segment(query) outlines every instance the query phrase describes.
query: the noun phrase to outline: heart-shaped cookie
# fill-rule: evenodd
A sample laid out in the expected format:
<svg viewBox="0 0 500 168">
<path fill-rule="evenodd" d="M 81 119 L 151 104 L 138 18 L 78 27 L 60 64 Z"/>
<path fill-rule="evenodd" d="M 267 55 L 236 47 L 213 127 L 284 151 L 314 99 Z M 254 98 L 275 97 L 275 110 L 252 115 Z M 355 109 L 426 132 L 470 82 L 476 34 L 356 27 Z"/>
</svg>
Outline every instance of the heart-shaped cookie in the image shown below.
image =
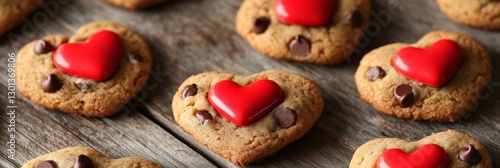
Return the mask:
<svg viewBox="0 0 500 168">
<path fill-rule="evenodd" d="M 159 168 L 163 167 L 156 163 L 142 158 L 134 157 L 128 157 L 124 158 L 116 159 L 107 158 L 104 154 L 94 149 L 89 147 L 75 146 L 76 147 L 70 147 L 58 150 L 54 152 L 43 155 L 33 159 L 27 162 L 22 168 L 37 168 L 41 167 L 46 168 L 68 168 L 72 167 L 77 168 L 117 168 L 121 167 L 138 168 Z"/>
<path fill-rule="evenodd" d="M 481 44 L 473 38 L 467 35 L 448 31 L 435 31 L 426 35 L 415 44 L 405 44 L 401 43 L 391 44 L 372 50 L 363 57 L 355 74 L 355 80 L 361 99 L 369 104 L 382 113 L 406 119 L 435 121 L 440 122 L 454 122 L 458 120 L 469 110 L 474 106 L 491 79 L 492 69 L 490 58 Z M 424 55 L 417 54 L 422 52 Z"/>
<path fill-rule="evenodd" d="M 490 155 L 484 145 L 475 139 L 465 134 L 452 130 L 433 134 L 418 141 L 412 142 L 395 138 L 383 138 L 375 139 L 365 143 L 356 150 L 350 163 L 350 168 L 420 168 L 425 167 L 446 168 L 450 167 L 457 168 L 467 168 L 472 166 L 476 168 L 492 168 L 492 161 Z"/>
<path fill-rule="evenodd" d="M 453 76 L 461 65 L 463 59 L 460 47 L 457 43 L 451 40 L 442 39 L 436 42 L 427 48 L 423 49 L 414 47 L 405 47 L 398 51 L 393 57 L 392 62 L 393 67 L 401 74 L 409 78 L 433 87 L 439 87 L 445 85 Z"/>
<path fill-rule="evenodd" d="M 302 0 L 277 0 L 274 6 L 274 11 L 277 17 L 281 22 L 289 24 L 295 24 L 305 26 L 322 26 L 326 25 L 330 21 L 332 16 L 332 12 L 334 8 L 335 0 L 310 0 L 306 1 Z"/>
<path fill-rule="evenodd" d="M 76 114 L 94 117 L 101 117 L 113 115 L 136 95 L 145 84 L 152 65 L 152 59 L 150 50 L 145 41 L 129 29 L 116 23 L 103 21 L 90 23 L 82 27 L 70 38 L 59 35 L 51 35 L 27 44 L 18 53 L 16 59 L 16 87 L 20 93 L 36 104 L 55 110 Z M 76 43 L 82 43 L 86 41 L 92 43 L 82 48 L 89 51 L 80 51 L 72 49 Z M 104 56 L 111 55 L 111 58 L 95 58 L 95 53 L 99 54 L 100 48 L 105 46 Z M 92 55 L 79 55 L 85 52 Z M 95 39 L 89 39 L 93 34 Z M 110 50 L 110 42 L 113 43 Z"/>
<path fill-rule="evenodd" d="M 54 53 L 53 58 L 54 65 L 63 72 L 76 76 L 96 81 L 101 81 L 110 77 L 115 71 L 120 63 L 121 58 L 123 54 L 123 46 L 121 38 L 113 32 L 105 30 L 94 32 L 84 43 L 65 43 L 58 46 Z"/>
<path fill-rule="evenodd" d="M 272 70 L 259 73 L 249 76 L 240 76 L 223 72 L 208 72 L 192 76 L 185 80 L 180 86 L 172 101 L 173 115 L 179 126 L 194 137 L 200 143 L 233 163 L 241 165 L 259 161 L 276 153 L 287 145 L 300 138 L 311 128 L 322 112 L 324 104 L 321 92 L 315 83 L 303 76 L 292 73 Z M 238 124 L 240 120 L 232 121 L 234 117 L 220 110 L 225 108 L 245 111 L 251 114 L 258 113 L 263 108 L 269 108 L 270 112 L 258 118 L 244 120 L 243 124 Z M 270 99 L 260 102 L 255 100 L 264 97 L 272 97 Z M 209 101 L 209 96 L 215 94 L 223 99 L 212 98 Z M 261 108 L 256 108 L 251 105 L 256 102 Z M 280 97 L 282 93 L 282 101 L 278 101 Z M 217 109 L 213 104 L 218 104 Z M 226 102 L 221 103 L 216 101 Z"/>
</svg>

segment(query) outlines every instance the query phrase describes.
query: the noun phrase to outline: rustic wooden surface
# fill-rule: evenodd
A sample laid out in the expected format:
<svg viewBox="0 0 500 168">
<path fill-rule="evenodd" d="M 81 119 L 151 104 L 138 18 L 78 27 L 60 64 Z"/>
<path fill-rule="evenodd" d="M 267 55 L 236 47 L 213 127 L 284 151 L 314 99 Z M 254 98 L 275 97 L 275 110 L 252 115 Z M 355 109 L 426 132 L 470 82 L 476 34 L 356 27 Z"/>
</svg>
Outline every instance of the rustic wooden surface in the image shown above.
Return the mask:
<svg viewBox="0 0 500 168">
<path fill-rule="evenodd" d="M 366 41 L 348 61 L 338 66 L 324 66 L 275 60 L 264 56 L 255 51 L 240 37 L 235 33 L 234 19 L 241 0 L 180 0 L 142 11 L 130 11 L 106 4 L 99 0 L 73 0 L 59 1 L 49 0 L 64 3 L 50 9 L 57 12 L 50 13 L 44 12 L 46 17 L 36 13 L 26 18 L 37 27 L 30 29 L 17 28 L 9 35 L 0 38 L 0 69 L 1 75 L 0 104 L 5 111 L 0 116 L 1 137 L 0 167 L 18 167 L 34 157 L 69 146 L 82 145 L 94 147 L 110 157 L 140 156 L 157 162 L 166 167 L 233 167 L 234 165 L 199 145 L 176 125 L 173 119 L 171 108 L 172 97 L 180 83 L 191 75 L 207 71 L 227 71 L 242 75 L 248 75 L 270 69 L 285 70 L 305 75 L 317 82 L 324 94 L 325 108 L 321 117 L 312 129 L 300 140 L 290 145 L 272 157 L 259 164 L 252 164 L 247 167 L 347 167 L 356 148 L 371 139 L 385 137 L 395 137 L 410 140 L 417 140 L 433 133 L 453 129 L 466 133 L 480 140 L 487 146 L 494 162 L 494 167 L 500 167 L 500 90 L 500 32 L 476 29 L 453 23 L 442 14 L 433 0 L 418 1 L 412 0 L 373 0 L 372 25 L 366 35 Z M 143 37 L 150 45 L 154 54 L 155 63 L 147 87 L 117 115 L 109 118 L 87 118 L 48 110 L 35 105 L 18 95 L 16 118 L 16 160 L 8 159 L 7 149 L 9 116 L 7 116 L 7 59 L 9 53 L 16 53 L 26 42 L 51 34 L 59 34 L 70 35 L 82 25 L 86 23 L 100 20 L 112 20 L 128 26 Z M 452 30 L 469 34 L 477 38 L 487 49 L 493 63 L 493 79 L 477 105 L 466 118 L 456 123 L 446 124 L 410 121 L 379 114 L 367 104 L 359 100 L 353 77 L 359 61 L 365 53 L 377 47 L 394 42 L 404 42 L 413 43 L 429 31 L 443 29 Z M 39 20 L 32 20 L 36 15 Z"/>
</svg>

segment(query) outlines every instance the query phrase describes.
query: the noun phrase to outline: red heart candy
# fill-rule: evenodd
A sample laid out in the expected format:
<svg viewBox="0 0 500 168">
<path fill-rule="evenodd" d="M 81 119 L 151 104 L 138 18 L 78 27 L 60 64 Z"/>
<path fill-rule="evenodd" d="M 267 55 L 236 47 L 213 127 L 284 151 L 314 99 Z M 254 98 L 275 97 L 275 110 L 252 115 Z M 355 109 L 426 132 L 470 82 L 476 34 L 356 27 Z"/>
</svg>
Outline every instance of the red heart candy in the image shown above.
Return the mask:
<svg viewBox="0 0 500 168">
<path fill-rule="evenodd" d="M 123 45 L 120 37 L 111 31 L 103 30 L 93 33 L 84 43 L 68 43 L 60 45 L 56 50 L 53 56 L 53 62 L 57 68 L 66 73 L 76 76 L 97 81 L 105 80 L 111 76 L 119 66 L 123 50 Z"/>
<path fill-rule="evenodd" d="M 273 81 L 265 79 L 262 79 L 254 82 L 246 86 L 242 86 L 230 80 L 224 80 L 217 83 L 209 90 L 208 97 L 210 104 L 214 107 L 217 112 L 233 123 L 239 126 L 243 126 L 248 125 L 264 117 L 283 101 L 284 95 L 279 85 Z"/>
<path fill-rule="evenodd" d="M 274 10 L 277 16 L 280 21 L 289 24 L 294 24 L 306 26 L 322 26 L 327 25 L 332 15 L 334 7 L 335 0 L 277 0 L 274 6 Z"/>
<path fill-rule="evenodd" d="M 460 46 L 455 41 L 444 39 L 436 42 L 428 48 L 423 49 L 412 47 L 407 47 L 403 48 L 396 53 L 392 60 L 392 64 L 399 73 L 409 78 L 433 87 L 439 87 L 445 85 L 453 76 L 458 71 L 463 59 Z"/>
<path fill-rule="evenodd" d="M 435 144 L 427 144 L 422 146 L 416 151 L 410 154 L 408 154 L 403 151 L 399 149 L 391 149 L 387 150 L 378 158 L 377 163 L 377 168 L 447 168 L 449 163 L 449 159 L 444 149 L 439 146 Z"/>
</svg>

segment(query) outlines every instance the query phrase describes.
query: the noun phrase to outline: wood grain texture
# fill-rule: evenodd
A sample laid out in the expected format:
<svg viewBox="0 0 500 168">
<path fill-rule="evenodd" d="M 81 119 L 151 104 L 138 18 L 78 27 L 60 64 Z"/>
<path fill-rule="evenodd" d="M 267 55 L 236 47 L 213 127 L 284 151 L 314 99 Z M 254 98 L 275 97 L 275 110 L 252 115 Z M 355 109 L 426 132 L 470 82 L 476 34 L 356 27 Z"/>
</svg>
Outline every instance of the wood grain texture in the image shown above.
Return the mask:
<svg viewBox="0 0 500 168">
<path fill-rule="evenodd" d="M 16 53 L 26 42 L 51 34 L 61 34 L 70 35 L 82 25 L 92 21 L 103 20 L 112 20 L 128 26 L 145 39 L 152 49 L 155 61 L 150 79 L 141 93 L 127 106 L 127 110 L 114 117 L 102 119 L 85 118 L 51 111 L 34 105 L 19 97 L 17 104 L 19 106 L 16 120 L 17 138 L 17 160 L 9 160 L 4 149 L 0 154 L 0 167 L 13 167 L 21 165 L 33 157 L 71 145 L 86 145 L 96 148 L 111 157 L 121 157 L 131 155 L 141 156 L 158 162 L 167 167 L 192 167 L 209 166 L 232 167 L 235 166 L 200 145 L 176 125 L 172 115 L 171 105 L 172 97 L 180 84 L 189 76 L 208 71 L 226 71 L 241 75 L 248 75 L 271 69 L 283 70 L 302 74 L 317 82 L 324 94 L 325 104 L 324 112 L 313 128 L 300 140 L 288 146 L 274 156 L 258 164 L 252 164 L 247 167 L 332 167 L 347 167 L 356 148 L 371 139 L 383 137 L 394 137 L 410 140 L 418 140 L 432 133 L 454 129 L 473 136 L 485 144 L 493 158 L 493 167 L 500 167 L 500 114 L 500 73 L 500 32 L 477 29 L 454 23 L 441 13 L 434 0 L 417 1 L 413 0 L 373 0 L 372 22 L 365 37 L 365 42 L 360 45 L 357 52 L 346 62 L 337 66 L 327 66 L 275 60 L 262 55 L 251 48 L 234 30 L 235 15 L 242 0 L 179 0 L 146 10 L 138 11 L 130 11 L 107 4 L 101 1 L 70 0 L 65 4 L 59 4 L 59 8 L 53 17 L 47 14 L 47 21 L 35 25 L 33 30 L 21 27 L 13 30 L 11 34 L 0 38 L 0 74 L 0 104 L 6 111 L 7 73 L 7 53 Z M 360 100 L 354 82 L 353 75 L 363 55 L 373 49 L 386 44 L 397 42 L 413 43 L 425 34 L 434 30 L 449 30 L 470 34 L 484 44 L 493 62 L 493 80 L 470 115 L 457 123 L 447 124 L 408 121 L 380 114 L 367 104 Z M 3 113 L 0 117 L 0 128 L 2 132 L 0 140 L 3 144 L 8 140 L 6 136 L 8 119 Z M 36 14 L 27 17 L 28 21 L 32 19 Z"/>
</svg>

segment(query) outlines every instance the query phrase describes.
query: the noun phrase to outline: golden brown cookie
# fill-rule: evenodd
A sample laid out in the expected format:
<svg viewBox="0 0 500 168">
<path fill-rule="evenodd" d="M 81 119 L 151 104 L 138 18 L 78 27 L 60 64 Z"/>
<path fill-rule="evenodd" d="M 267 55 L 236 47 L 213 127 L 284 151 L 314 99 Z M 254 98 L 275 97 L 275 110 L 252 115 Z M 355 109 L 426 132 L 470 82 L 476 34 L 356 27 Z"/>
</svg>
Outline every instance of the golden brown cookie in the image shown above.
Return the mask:
<svg viewBox="0 0 500 168">
<path fill-rule="evenodd" d="M 492 168 L 492 162 L 490 154 L 482 143 L 470 136 L 453 130 L 449 130 L 445 132 L 436 133 L 415 142 L 409 142 L 405 140 L 394 138 L 383 138 L 375 139 L 365 143 L 356 150 L 350 163 L 350 168 L 375 168 L 404 167 L 408 168 L 431 167 L 470 168 L 468 167 L 481 168 Z"/>
<path fill-rule="evenodd" d="M 104 0 L 107 2 L 114 5 L 129 9 L 133 10 L 137 10 L 145 8 L 167 2 L 169 0 Z"/>
<path fill-rule="evenodd" d="M 18 53 L 16 59 L 16 82 L 18 91 L 27 98 L 36 104 L 52 109 L 74 114 L 95 117 L 111 116 L 133 98 L 142 88 L 146 82 L 152 65 L 152 57 L 149 47 L 143 39 L 129 29 L 117 23 L 103 21 L 90 23 L 82 27 L 71 37 L 56 35 L 47 36 L 40 40 L 36 40 L 25 45 Z"/>
<path fill-rule="evenodd" d="M 452 20 L 459 23 L 474 27 L 482 28 L 487 29 L 493 29 L 500 30 L 500 0 L 436 0 L 442 12 L 448 16 Z"/>
<path fill-rule="evenodd" d="M 221 72 L 208 72 L 192 76 L 185 80 L 180 86 L 173 98 L 172 107 L 175 120 L 179 126 L 194 137 L 199 143 L 235 164 L 243 165 L 260 161 L 276 153 L 289 144 L 301 138 L 313 125 L 319 117 L 323 109 L 324 104 L 321 92 L 315 83 L 303 76 L 287 72 L 271 70 L 248 76 L 239 76 L 231 73 Z"/>
<path fill-rule="evenodd" d="M 25 16 L 33 12 L 38 9 L 42 5 L 45 0 L 0 0 L 0 36 L 4 35 L 6 33 L 11 29 L 20 23 Z"/>
<path fill-rule="evenodd" d="M 434 31 L 426 35 L 415 44 L 398 43 L 386 45 L 371 51 L 364 56 L 355 74 L 355 80 L 361 99 L 373 106 L 379 112 L 405 119 L 434 121 L 441 122 L 454 122 L 458 120 L 475 105 L 481 95 L 483 90 L 491 79 L 492 69 L 490 58 L 481 44 L 470 36 L 448 31 Z"/>
<path fill-rule="evenodd" d="M 156 163 L 142 158 L 134 157 L 128 157 L 124 158 L 116 159 L 107 158 L 104 154 L 92 148 L 88 147 L 77 146 L 75 147 L 70 147 L 66 148 L 47 154 L 40 156 L 29 161 L 21 167 L 24 168 L 88 168 L 119 168 L 123 167 L 132 168 L 159 168 L 163 167 Z"/>
<path fill-rule="evenodd" d="M 369 0 L 313 0 L 305 1 L 283 0 L 245 0 L 242 4 L 237 14 L 236 21 L 236 30 L 253 48 L 262 53 L 273 58 L 329 65 L 338 64 L 345 60 L 354 52 L 362 37 L 369 21 L 371 4 Z"/>
</svg>

